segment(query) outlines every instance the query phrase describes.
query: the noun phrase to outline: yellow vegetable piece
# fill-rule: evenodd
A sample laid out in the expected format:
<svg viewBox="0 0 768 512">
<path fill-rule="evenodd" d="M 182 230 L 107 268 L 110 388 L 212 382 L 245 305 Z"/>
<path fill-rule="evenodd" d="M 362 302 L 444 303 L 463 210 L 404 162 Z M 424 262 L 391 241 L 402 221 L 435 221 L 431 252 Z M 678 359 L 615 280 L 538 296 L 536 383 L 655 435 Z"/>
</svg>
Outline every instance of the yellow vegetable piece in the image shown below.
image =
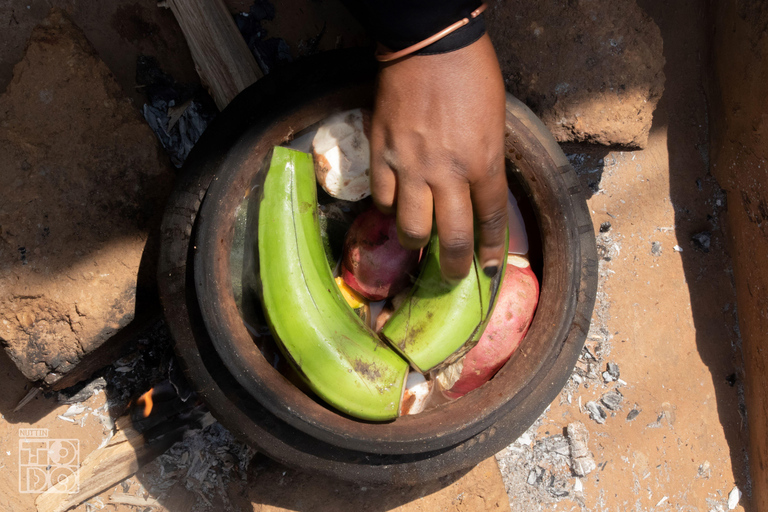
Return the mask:
<svg viewBox="0 0 768 512">
<path fill-rule="evenodd" d="M 347 285 L 341 276 L 335 278 L 335 281 L 342 295 L 351 308 L 355 310 L 367 304 L 367 300 L 361 295 Z"/>
</svg>

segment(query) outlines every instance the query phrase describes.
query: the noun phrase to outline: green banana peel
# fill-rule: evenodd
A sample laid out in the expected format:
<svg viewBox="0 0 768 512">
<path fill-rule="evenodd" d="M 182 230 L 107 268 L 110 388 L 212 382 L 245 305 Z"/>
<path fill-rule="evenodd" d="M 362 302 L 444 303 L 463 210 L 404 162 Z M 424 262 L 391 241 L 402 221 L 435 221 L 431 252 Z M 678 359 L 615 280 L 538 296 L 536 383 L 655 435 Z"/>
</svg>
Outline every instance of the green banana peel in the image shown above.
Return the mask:
<svg viewBox="0 0 768 512">
<path fill-rule="evenodd" d="M 317 209 L 317 195 L 314 166 L 311 155 L 281 147 L 275 147 L 263 187 L 258 220 L 258 250 L 262 305 L 268 323 L 282 352 L 318 396 L 330 405 L 351 416 L 369 421 L 386 421 L 397 418 L 409 365 L 368 328 L 345 301 L 333 279 L 321 238 Z"/>
<path fill-rule="evenodd" d="M 455 284 L 448 283 L 442 276 L 439 261 L 439 242 L 437 234 L 433 234 L 425 255 L 421 272 L 414 286 L 404 301 L 383 327 L 381 334 L 418 372 L 425 373 L 443 366 L 452 364 L 477 344 L 490 318 L 496 302 L 496 296 L 505 273 L 506 257 L 501 268 L 492 279 L 484 274 L 476 255 L 467 277 Z"/>
</svg>

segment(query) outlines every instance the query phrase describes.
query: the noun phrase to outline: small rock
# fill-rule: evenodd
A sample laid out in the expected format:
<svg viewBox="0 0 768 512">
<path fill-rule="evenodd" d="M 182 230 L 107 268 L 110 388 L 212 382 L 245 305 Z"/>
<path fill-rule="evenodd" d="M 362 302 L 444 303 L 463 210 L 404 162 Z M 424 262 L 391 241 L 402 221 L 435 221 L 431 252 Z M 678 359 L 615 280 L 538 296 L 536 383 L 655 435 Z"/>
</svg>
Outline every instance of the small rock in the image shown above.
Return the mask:
<svg viewBox="0 0 768 512">
<path fill-rule="evenodd" d="M 618 380 L 620 376 L 620 372 L 618 364 L 617 364 L 613 362 L 609 362 L 608 364 L 607 362 L 606 368 L 607 372 L 616 380 Z"/>
<path fill-rule="evenodd" d="M 618 390 L 614 390 L 605 394 L 601 397 L 601 401 L 609 410 L 616 411 L 621 409 L 621 404 L 623 400 L 623 396 Z"/>
<path fill-rule="evenodd" d="M 683 248 L 681 246 L 677 245 L 676 245 L 673 247 L 674 251 L 679 252 L 683 252 Z"/>
<path fill-rule="evenodd" d="M 607 221 L 602 223 L 601 224 L 599 229 L 600 233 L 604 233 L 608 232 L 611 228 L 611 223 Z"/>
<path fill-rule="evenodd" d="M 742 495 L 741 491 L 740 491 L 736 485 L 729 494 L 728 497 L 728 507 L 730 511 L 736 508 Z"/>
<path fill-rule="evenodd" d="M 604 424 L 607 416 L 604 410 L 600 405 L 593 401 L 590 401 L 586 403 L 585 407 L 587 410 L 591 419 L 600 424 Z"/>
<path fill-rule="evenodd" d="M 627 415 L 626 421 L 633 421 L 640 413 L 641 412 L 637 409 L 632 409 Z"/>
<path fill-rule="evenodd" d="M 614 378 L 608 371 L 604 371 L 602 374 L 603 379 L 606 384 L 615 380 Z"/>
<path fill-rule="evenodd" d="M 711 233 L 708 231 L 702 231 L 702 232 L 694 234 L 691 239 L 695 248 L 699 249 L 703 252 L 708 253 L 710 249 L 711 241 Z"/>
<path fill-rule="evenodd" d="M 698 467 L 697 476 L 699 478 L 709 478 L 711 474 L 711 470 L 710 463 L 707 459 Z"/>
<path fill-rule="evenodd" d="M 580 479 L 576 478 L 574 483 L 573 490 L 575 493 L 579 493 L 583 492 L 583 485 Z"/>
<path fill-rule="evenodd" d="M 657 241 L 653 241 L 651 245 L 651 251 L 652 255 L 657 256 L 661 256 L 662 252 L 661 243 Z"/>
</svg>

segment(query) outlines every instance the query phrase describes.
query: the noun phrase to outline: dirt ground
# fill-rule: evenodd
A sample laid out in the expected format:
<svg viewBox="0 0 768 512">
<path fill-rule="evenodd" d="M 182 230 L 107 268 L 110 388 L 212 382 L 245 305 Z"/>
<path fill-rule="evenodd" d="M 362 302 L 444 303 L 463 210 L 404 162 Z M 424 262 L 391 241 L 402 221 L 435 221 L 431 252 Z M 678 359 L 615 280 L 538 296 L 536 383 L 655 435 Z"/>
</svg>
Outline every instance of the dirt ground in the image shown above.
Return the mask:
<svg viewBox="0 0 768 512">
<path fill-rule="evenodd" d="M 707 104 L 702 81 L 706 80 L 705 1 L 683 0 L 672 4 L 640 0 L 640 5 L 660 27 L 664 43 L 666 87 L 655 115 L 647 149 L 640 151 L 610 151 L 596 147 L 568 145 L 565 149 L 591 195 L 589 202 L 601 257 L 598 301 L 585 353 L 571 381 L 533 428 L 507 449 L 469 473 L 415 489 L 365 488 L 284 468 L 248 451 L 216 428 L 154 462 L 127 481 L 78 507 L 76 511 L 107 510 L 218 510 L 237 507 L 257 511 L 298 510 L 634 510 L 726 511 L 729 495 L 736 486 L 744 495 L 735 510 L 748 510 L 749 484 L 746 455 L 747 434 L 742 392 L 743 371 L 731 263 L 725 251 L 727 199 L 708 170 Z M 84 403 L 90 409 L 71 417 L 76 423 L 59 418 L 70 406 L 58 404 L 56 397 L 37 396 L 17 414 L 12 409 L 27 392 L 27 383 L 3 353 L 0 358 L 0 510 L 32 511 L 35 495 L 19 493 L 19 428 L 49 428 L 49 436 L 79 440 L 81 457 L 97 448 L 107 435 L 106 422 L 92 412 L 107 403 L 103 391 Z M 168 14 L 154 14 L 154 2 L 119 3 L 101 10 L 124 8 L 139 11 L 133 22 L 151 17 L 154 28 L 114 38 L 115 21 L 105 22 L 78 3 L 76 19 L 104 59 L 128 90 L 132 77 L 126 68 L 138 52 L 153 50 L 169 63 L 177 50 L 180 56 L 175 64 L 180 79 L 193 80 L 188 54 L 178 48 L 178 35 L 167 36 Z M 583 478 L 574 477 L 564 461 L 546 453 L 547 442 L 573 421 L 581 421 L 590 431 L 589 447 L 598 468 Z M 45 15 L 46 2 L 34 1 L 29 9 L 2 1 L 0 24 L 32 28 L 36 14 Z M 8 62 L 21 57 L 22 29 L 4 40 L 17 42 L 0 48 L 0 89 L 6 86 Z M 622 398 L 615 411 L 600 403 L 601 396 L 618 389 Z M 202 485 L 210 477 L 226 482 L 224 496 Z M 618 364 L 621 380 L 602 377 L 608 362 Z M 601 424 L 590 418 L 588 402 L 600 407 L 606 416 Z M 144 504 L 128 505 L 125 495 L 147 497 Z M 195 465 L 197 460 L 211 464 L 202 472 Z"/>
</svg>

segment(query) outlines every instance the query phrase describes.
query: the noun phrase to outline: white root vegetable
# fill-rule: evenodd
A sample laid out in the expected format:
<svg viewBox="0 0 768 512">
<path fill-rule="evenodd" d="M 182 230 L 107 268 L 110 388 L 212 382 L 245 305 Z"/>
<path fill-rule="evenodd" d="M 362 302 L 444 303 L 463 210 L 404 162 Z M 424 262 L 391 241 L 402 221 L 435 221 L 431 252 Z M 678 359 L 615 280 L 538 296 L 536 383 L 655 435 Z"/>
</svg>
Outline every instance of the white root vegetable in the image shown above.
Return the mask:
<svg viewBox="0 0 768 512">
<path fill-rule="evenodd" d="M 368 115 L 359 108 L 330 116 L 321 122 L 313 139 L 312 147 L 317 180 L 326 192 L 333 197 L 349 201 L 357 201 L 370 195 L 369 173 L 370 161 L 370 146 L 365 131 Z"/>
<path fill-rule="evenodd" d="M 527 233 L 523 218 L 518 206 L 516 200 L 511 191 L 508 191 L 508 216 L 509 238 L 509 244 L 508 253 L 513 254 L 524 255 L 528 253 L 529 247 Z"/>
<path fill-rule="evenodd" d="M 408 415 L 417 414 L 423 411 L 432 391 L 433 386 L 433 382 L 426 380 L 422 374 L 411 370 L 407 377 L 406 384 L 401 402 L 401 416 Z"/>
</svg>

